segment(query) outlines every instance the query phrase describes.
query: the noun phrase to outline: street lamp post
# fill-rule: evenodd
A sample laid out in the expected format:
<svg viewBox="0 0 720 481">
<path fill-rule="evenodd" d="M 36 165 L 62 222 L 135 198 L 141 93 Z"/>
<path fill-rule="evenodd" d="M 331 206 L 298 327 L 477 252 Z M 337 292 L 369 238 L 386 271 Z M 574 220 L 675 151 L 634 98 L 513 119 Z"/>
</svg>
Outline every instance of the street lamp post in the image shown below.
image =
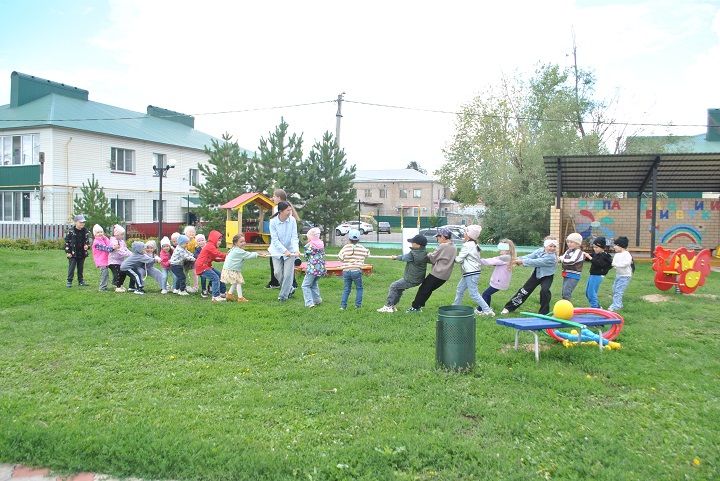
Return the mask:
<svg viewBox="0 0 720 481">
<path fill-rule="evenodd" d="M 175 167 L 175 160 L 170 159 L 166 165 L 153 165 L 153 170 L 155 174 L 159 179 L 159 199 L 157 211 L 158 217 L 158 240 L 162 239 L 163 210 L 162 204 L 163 200 L 162 198 L 163 188 L 163 177 L 166 177 L 168 170 Z"/>
</svg>

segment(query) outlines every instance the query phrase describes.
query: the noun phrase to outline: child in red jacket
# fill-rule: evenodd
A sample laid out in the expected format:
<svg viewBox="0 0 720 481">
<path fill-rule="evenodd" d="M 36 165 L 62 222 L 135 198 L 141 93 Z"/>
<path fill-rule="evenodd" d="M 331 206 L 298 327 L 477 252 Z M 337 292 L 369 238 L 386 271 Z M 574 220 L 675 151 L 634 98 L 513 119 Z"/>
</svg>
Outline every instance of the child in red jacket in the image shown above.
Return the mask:
<svg viewBox="0 0 720 481">
<path fill-rule="evenodd" d="M 226 254 L 219 251 L 218 248 L 222 240 L 222 234 L 214 229 L 207 235 L 207 243 L 202 249 L 195 263 L 195 272 L 197 275 L 207 279 L 211 282 L 212 294 L 212 302 L 225 302 L 225 284 L 220 282 L 220 272 L 212 267 L 212 262 L 221 262 L 225 260 Z"/>
</svg>

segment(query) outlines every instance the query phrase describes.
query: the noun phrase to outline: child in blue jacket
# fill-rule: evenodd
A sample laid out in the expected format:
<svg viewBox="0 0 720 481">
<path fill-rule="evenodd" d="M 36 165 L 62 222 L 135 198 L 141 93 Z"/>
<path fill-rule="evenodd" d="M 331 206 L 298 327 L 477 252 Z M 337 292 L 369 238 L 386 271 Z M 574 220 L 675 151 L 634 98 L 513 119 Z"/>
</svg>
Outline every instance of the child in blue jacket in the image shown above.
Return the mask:
<svg viewBox="0 0 720 481">
<path fill-rule="evenodd" d="M 547 315 L 550 311 L 551 294 L 550 290 L 553 280 L 557 262 L 557 256 L 558 240 L 549 236 L 545 238 L 543 247 L 538 249 L 530 254 L 519 258 L 515 262 L 515 264 L 534 268 L 532 275 L 526 282 L 506 304 L 501 314 L 507 314 L 515 310 L 523 304 L 538 285 L 541 286 L 540 297 L 540 306 L 539 313 Z"/>
</svg>

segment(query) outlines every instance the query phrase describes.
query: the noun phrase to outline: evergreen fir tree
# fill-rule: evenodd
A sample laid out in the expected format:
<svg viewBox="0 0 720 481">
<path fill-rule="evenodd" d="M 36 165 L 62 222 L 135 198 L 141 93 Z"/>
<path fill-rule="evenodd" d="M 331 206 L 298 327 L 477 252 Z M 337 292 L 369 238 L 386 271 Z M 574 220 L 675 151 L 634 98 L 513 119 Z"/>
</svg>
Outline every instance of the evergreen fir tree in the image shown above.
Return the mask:
<svg viewBox="0 0 720 481">
<path fill-rule="evenodd" d="M 355 176 L 355 166 L 347 167 L 345 152 L 339 148 L 331 132 L 326 132 L 323 136 L 322 141 L 314 144 L 308 156 L 303 173 L 303 178 L 308 182 L 307 198 L 303 212 L 303 217 L 322 227 L 324 237 L 333 233 L 335 225 L 352 216 L 355 212 L 356 190 L 352 187 Z"/>
<path fill-rule="evenodd" d="M 307 190 L 307 183 L 302 174 L 303 168 L 302 135 L 288 134 L 288 125 L 282 117 L 280 124 L 269 135 L 267 139 L 261 137 L 258 149 L 259 155 L 253 164 L 252 177 L 257 191 L 271 194 L 274 189 L 281 188 L 286 191 L 289 200 L 297 207 L 303 207 Z"/>
<path fill-rule="evenodd" d="M 76 196 L 74 200 L 74 214 L 83 214 L 86 218 L 86 225 L 90 231 L 95 224 L 102 226 L 106 233 L 112 231 L 111 227 L 119 220 L 111 212 L 110 203 L 105 195 L 104 190 L 99 184 L 93 174 L 86 185 L 84 182 L 81 187 L 81 196 Z"/>
<path fill-rule="evenodd" d="M 252 162 L 247 152 L 240 148 L 237 142 L 232 140 L 232 135 L 225 133 L 220 141 L 213 139 L 210 147 L 206 146 L 205 151 L 209 158 L 206 164 L 199 164 L 198 168 L 203 175 L 204 181 L 197 189 L 200 199 L 199 213 L 201 218 L 208 223 L 208 229 L 216 229 L 224 232 L 226 216 L 226 211 L 216 208 L 245 192 L 252 191 L 253 186 L 249 179 L 252 175 Z"/>
</svg>

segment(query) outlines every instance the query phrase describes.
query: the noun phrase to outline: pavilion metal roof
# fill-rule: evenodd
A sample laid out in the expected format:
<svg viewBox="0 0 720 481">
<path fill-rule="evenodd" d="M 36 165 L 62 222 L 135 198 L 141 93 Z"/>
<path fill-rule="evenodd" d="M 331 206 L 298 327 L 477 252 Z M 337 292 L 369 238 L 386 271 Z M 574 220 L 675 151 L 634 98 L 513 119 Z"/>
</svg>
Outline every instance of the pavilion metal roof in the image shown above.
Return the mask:
<svg viewBox="0 0 720 481">
<path fill-rule="evenodd" d="M 544 156 L 544 162 L 549 189 L 555 193 L 558 189 L 558 181 L 562 192 L 648 192 L 652 190 L 652 174 L 653 166 L 657 165 L 657 182 L 656 191 L 661 192 L 716 192 L 720 191 L 720 152 L 716 153 L 677 153 L 573 156 Z"/>
</svg>

